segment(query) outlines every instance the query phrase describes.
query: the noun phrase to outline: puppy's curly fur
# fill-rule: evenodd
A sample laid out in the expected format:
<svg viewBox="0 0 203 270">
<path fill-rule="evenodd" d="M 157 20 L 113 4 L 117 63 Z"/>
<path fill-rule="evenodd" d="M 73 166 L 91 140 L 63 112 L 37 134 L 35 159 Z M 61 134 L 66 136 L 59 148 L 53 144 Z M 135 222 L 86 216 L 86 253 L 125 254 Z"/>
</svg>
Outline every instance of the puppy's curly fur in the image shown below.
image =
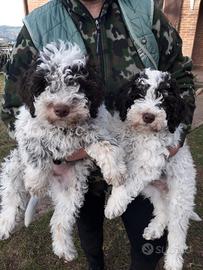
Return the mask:
<svg viewBox="0 0 203 270">
<path fill-rule="evenodd" d="M 79 92 L 84 92 L 90 104 L 90 114 L 92 118 L 96 118 L 99 106 L 103 103 L 104 99 L 104 91 L 103 86 L 100 80 L 96 76 L 94 69 L 87 63 L 85 67 L 74 64 L 73 66 L 68 66 L 64 67 L 63 73 L 66 69 L 70 69 L 69 70 L 68 78 L 63 80 L 68 87 L 76 83 L 80 85 Z M 35 109 L 34 104 L 35 98 L 39 96 L 50 83 L 47 77 L 47 76 L 52 77 L 56 71 L 57 66 L 51 70 L 51 74 L 49 70 L 37 68 L 40 64 L 40 61 L 37 61 L 37 63 L 33 64 L 29 69 L 24 75 L 21 82 L 20 86 L 17 91 L 23 102 L 29 109 L 32 117 L 35 117 Z M 69 77 L 72 76 L 72 78 Z"/>
<path fill-rule="evenodd" d="M 159 76 L 163 77 L 163 81 L 161 81 L 155 90 L 155 95 L 157 99 L 161 95 L 163 100 L 161 106 L 165 109 L 167 116 L 168 128 L 171 133 L 174 133 L 176 129 L 183 120 L 186 112 L 184 100 L 180 97 L 180 91 L 175 79 L 168 74 L 163 73 Z M 118 94 L 115 100 L 115 108 L 119 113 L 121 120 L 124 121 L 126 120 L 128 110 L 133 104 L 135 100 L 143 98 L 146 94 L 146 93 L 150 86 L 148 83 L 143 83 L 145 82 L 141 80 L 147 79 L 146 72 L 141 72 L 136 74 L 133 78 L 120 89 Z"/>
<path fill-rule="evenodd" d="M 193 211 L 195 191 L 195 170 L 191 154 L 186 142 L 175 156 L 169 158 L 168 146 L 175 146 L 179 143 L 184 113 L 186 105 L 175 82 L 168 73 L 146 69 L 133 78 L 120 92 L 115 102 L 117 112 L 112 116 L 108 113 L 103 122 L 114 137 L 116 137 L 125 151 L 125 159 L 127 163 L 128 178 L 124 184 L 118 187 L 113 187 L 112 192 L 107 203 L 105 214 L 110 219 L 120 215 L 126 210 L 128 204 L 137 196 L 141 193 L 150 199 L 154 206 L 154 217 L 143 233 L 144 238 L 150 240 L 160 238 L 167 227 L 168 230 L 168 246 L 165 259 L 165 270 L 181 270 L 183 265 L 183 254 L 186 247 L 186 238 L 189 222 L 189 218 L 198 218 Z M 151 182 L 160 179 L 168 185 L 168 193 L 159 190 L 151 184 Z"/>
<path fill-rule="evenodd" d="M 68 261 L 74 259 L 77 255 L 71 235 L 74 222 L 84 201 L 84 194 L 88 191 L 87 178 L 95 166 L 94 160 L 101 169 L 104 178 L 109 184 L 118 185 L 123 183 L 126 170 L 123 159 L 123 152 L 118 146 L 116 140 L 110 137 L 107 131 L 95 123 L 99 109 L 103 101 L 103 92 L 94 75 L 86 63 L 86 58 L 77 45 L 67 44 L 60 42 L 47 45 L 40 54 L 39 62 L 28 70 L 23 79 L 19 93 L 25 105 L 21 109 L 16 124 L 15 136 L 19 146 L 5 159 L 0 176 L 1 183 L 0 195 L 2 200 L 0 218 L 0 239 L 7 239 L 15 226 L 21 212 L 25 210 L 29 193 L 32 197 L 25 215 L 25 224 L 30 223 L 32 207 L 36 202 L 36 197 L 50 194 L 55 208 L 51 221 L 51 228 L 54 253 Z M 89 157 L 74 163 L 66 163 L 65 158 L 81 148 L 85 149 Z M 65 168 L 63 174 L 55 174 L 53 169 L 60 161 Z"/>
</svg>

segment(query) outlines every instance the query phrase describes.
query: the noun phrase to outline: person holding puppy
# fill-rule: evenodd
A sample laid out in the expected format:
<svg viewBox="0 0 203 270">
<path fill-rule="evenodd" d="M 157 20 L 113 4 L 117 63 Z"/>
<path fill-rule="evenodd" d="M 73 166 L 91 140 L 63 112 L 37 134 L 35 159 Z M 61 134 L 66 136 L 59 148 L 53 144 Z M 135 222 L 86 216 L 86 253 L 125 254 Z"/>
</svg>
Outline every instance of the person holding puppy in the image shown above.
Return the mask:
<svg viewBox="0 0 203 270">
<path fill-rule="evenodd" d="M 78 43 L 88 56 L 90 64 L 95 67 L 98 75 L 104 83 L 106 107 L 113 112 L 113 99 L 117 91 L 121 87 L 134 75 L 144 68 L 148 68 L 171 72 L 177 81 L 187 105 L 187 112 L 184 123 L 184 131 L 178 145 L 170 149 L 171 156 L 176 154 L 183 144 L 191 124 L 195 106 L 193 77 L 191 72 L 192 64 L 190 59 L 182 56 L 182 42 L 178 34 L 152 0 L 72 0 L 52 0 L 45 5 L 35 10 L 24 19 L 24 25 L 17 39 L 11 58 L 6 67 L 7 71 L 2 118 L 11 132 L 14 128 L 14 120 L 21 102 L 15 90 L 24 71 L 37 60 L 39 51 L 49 42 L 60 40 Z M 84 205 L 81 209 L 77 224 L 82 247 L 86 255 L 90 270 L 105 270 L 103 250 L 103 227 L 105 194 L 106 186 L 99 172 L 95 170 L 89 180 L 89 191 L 86 196 Z M 122 218 L 131 246 L 131 261 L 130 270 L 154 270 L 163 254 L 166 243 L 166 233 L 162 238 L 149 242 L 152 246 L 152 252 L 146 252 L 144 248 L 148 242 L 142 237 L 143 231 L 148 224 L 152 217 L 153 207 L 147 199 L 139 196 L 129 205 Z M 84 158 L 88 155 L 81 149 L 70 157 L 67 157 L 67 161 L 76 161 Z M 60 166 L 56 170 L 60 174 Z M 158 185 L 158 181 L 153 184 Z"/>
</svg>

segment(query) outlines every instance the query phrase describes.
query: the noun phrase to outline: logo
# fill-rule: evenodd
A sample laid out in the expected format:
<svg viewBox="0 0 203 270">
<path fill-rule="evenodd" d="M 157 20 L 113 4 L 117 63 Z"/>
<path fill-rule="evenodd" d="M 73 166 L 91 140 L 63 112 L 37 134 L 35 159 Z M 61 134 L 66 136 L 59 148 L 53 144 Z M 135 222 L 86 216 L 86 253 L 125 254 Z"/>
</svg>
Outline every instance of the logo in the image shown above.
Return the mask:
<svg viewBox="0 0 203 270">
<path fill-rule="evenodd" d="M 154 251 L 154 249 L 153 245 L 149 243 L 146 243 L 142 246 L 142 250 L 143 254 L 147 255 L 147 256 L 151 255 Z"/>
</svg>

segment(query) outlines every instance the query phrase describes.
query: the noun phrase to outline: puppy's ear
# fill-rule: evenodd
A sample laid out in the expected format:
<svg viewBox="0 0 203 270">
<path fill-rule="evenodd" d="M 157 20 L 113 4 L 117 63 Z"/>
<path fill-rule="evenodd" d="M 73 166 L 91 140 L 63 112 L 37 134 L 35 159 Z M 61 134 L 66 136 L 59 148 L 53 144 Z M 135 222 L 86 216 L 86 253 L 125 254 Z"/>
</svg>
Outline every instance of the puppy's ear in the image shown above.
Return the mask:
<svg viewBox="0 0 203 270">
<path fill-rule="evenodd" d="M 19 84 L 18 89 L 18 93 L 21 98 L 22 102 L 29 108 L 31 116 L 35 118 L 35 110 L 34 103 L 35 97 L 38 97 L 45 89 L 47 85 L 47 82 L 45 78 L 46 72 L 43 70 L 37 70 L 36 68 L 36 64 L 29 68 L 27 72 L 23 75 L 22 79 Z"/>
<path fill-rule="evenodd" d="M 90 114 L 92 118 L 96 118 L 97 117 L 98 109 L 103 102 L 104 100 L 104 89 L 103 84 L 101 81 L 94 68 L 88 64 L 83 69 L 83 75 L 77 79 L 77 80 L 80 85 L 81 91 L 84 92 L 90 104 Z"/>
<path fill-rule="evenodd" d="M 130 80 L 132 81 L 127 82 L 123 87 L 119 89 L 118 94 L 115 98 L 115 110 L 119 112 L 120 117 L 122 121 L 125 121 L 127 116 L 128 109 L 132 106 L 135 100 L 138 99 L 144 95 L 144 93 L 143 84 L 140 84 L 140 79 L 142 75 L 142 73 L 138 73 Z M 145 88 L 149 86 L 145 85 Z"/>
<path fill-rule="evenodd" d="M 168 128 L 171 133 L 174 133 L 176 129 L 183 121 L 186 111 L 186 104 L 184 100 L 181 96 L 180 94 L 180 90 L 177 83 L 175 79 L 173 78 L 168 77 L 168 81 L 167 82 L 170 86 L 167 90 L 167 95 L 163 94 L 164 99 L 163 103 L 166 111 L 168 124 Z"/>
<path fill-rule="evenodd" d="M 115 110 L 119 112 L 120 119 L 123 121 L 125 121 L 127 116 L 127 112 L 129 107 L 128 104 L 128 100 L 130 92 L 132 89 L 126 85 L 125 87 L 121 88 L 118 92 L 118 94 L 115 100 Z"/>
</svg>

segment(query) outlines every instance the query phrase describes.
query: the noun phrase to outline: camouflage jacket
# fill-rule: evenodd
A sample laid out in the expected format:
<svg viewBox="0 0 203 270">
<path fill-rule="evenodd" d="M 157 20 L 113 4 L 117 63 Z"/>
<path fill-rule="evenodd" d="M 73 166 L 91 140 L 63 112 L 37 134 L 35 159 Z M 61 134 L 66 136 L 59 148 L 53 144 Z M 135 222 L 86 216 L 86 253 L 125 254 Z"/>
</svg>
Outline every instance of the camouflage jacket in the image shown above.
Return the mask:
<svg viewBox="0 0 203 270">
<path fill-rule="evenodd" d="M 106 103 L 109 109 L 113 109 L 112 104 L 112 100 L 118 89 L 132 76 L 145 67 L 139 57 L 123 21 L 122 16 L 117 1 L 113 0 L 105 1 L 100 16 L 96 19 L 93 18 L 83 4 L 78 0 L 63 0 L 64 4 L 71 14 L 72 18 L 81 34 L 87 50 L 91 64 L 95 66 L 105 86 L 105 97 Z M 191 72 L 192 64 L 190 59 L 182 56 L 182 42 L 176 30 L 170 25 L 165 17 L 159 9 L 155 7 L 153 23 L 152 29 L 157 41 L 160 56 L 159 69 L 163 71 L 169 71 L 175 76 L 182 92 L 182 95 L 187 103 L 187 112 L 184 123 L 185 127 L 181 141 L 182 145 L 186 135 L 191 125 L 195 105 L 193 76 Z M 6 123 L 11 131 L 14 127 L 15 116 L 21 103 L 16 91 L 19 79 L 23 73 L 38 57 L 38 53 L 25 26 L 24 25 L 18 37 L 10 60 L 7 65 L 6 70 L 7 73 L 6 78 L 3 108 L 1 114 L 2 120 Z"/>
</svg>

